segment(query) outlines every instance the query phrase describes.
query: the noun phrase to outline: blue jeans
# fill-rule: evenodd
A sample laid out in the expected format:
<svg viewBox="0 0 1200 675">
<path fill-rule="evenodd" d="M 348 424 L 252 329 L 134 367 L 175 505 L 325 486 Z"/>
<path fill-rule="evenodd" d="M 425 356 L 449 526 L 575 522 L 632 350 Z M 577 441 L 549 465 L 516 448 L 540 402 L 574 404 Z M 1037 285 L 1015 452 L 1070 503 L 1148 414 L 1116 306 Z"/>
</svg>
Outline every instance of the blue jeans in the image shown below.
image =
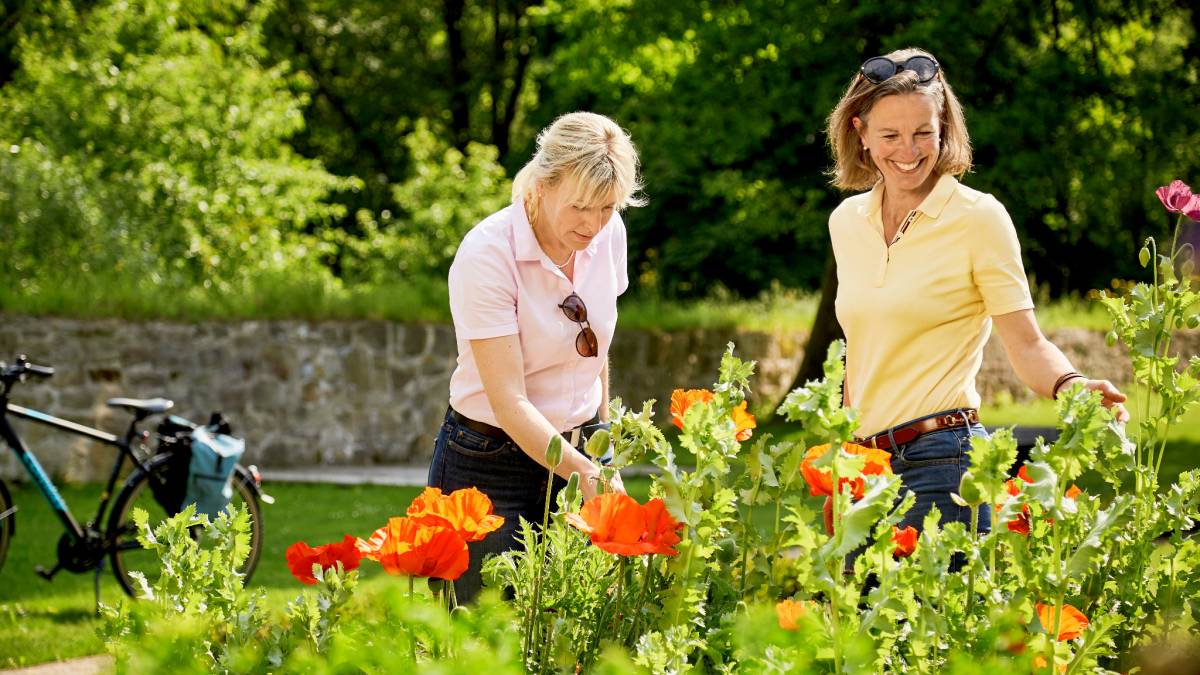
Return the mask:
<svg viewBox="0 0 1200 675">
<path fill-rule="evenodd" d="M 504 524 L 481 541 L 468 543 L 470 557 L 468 569 L 455 583 L 455 592 L 459 604 L 469 603 L 477 596 L 482 586 L 481 568 L 483 557 L 518 548 L 519 520 L 523 518 L 540 528 L 543 517 L 549 471 L 537 463 L 512 442 L 495 439 L 458 424 L 448 411 L 438 435 L 427 480 L 428 486 L 441 488 L 446 493 L 469 487 L 476 487 L 491 499 L 495 513 L 504 518 Z M 558 492 L 567 483 L 555 475 L 552 487 L 551 503 L 552 509 Z"/>
<path fill-rule="evenodd" d="M 893 448 L 891 462 L 893 472 L 901 476 L 903 481 L 902 496 L 905 488 L 916 494 L 916 503 L 903 519 L 900 527 L 912 526 L 919 530 L 931 507 L 936 504 L 940 512 L 940 523 L 961 522 L 970 527 L 970 508 L 959 506 L 952 501 L 950 494 L 958 492 L 961 477 L 969 467 L 970 440 L 972 436 L 988 437 L 982 424 L 976 423 L 969 426 L 942 430 L 926 434 L 908 443 Z M 991 531 L 991 508 L 985 504 L 979 508 L 978 528 L 980 532 Z M 956 410 L 938 412 L 925 417 L 947 415 Z"/>
</svg>

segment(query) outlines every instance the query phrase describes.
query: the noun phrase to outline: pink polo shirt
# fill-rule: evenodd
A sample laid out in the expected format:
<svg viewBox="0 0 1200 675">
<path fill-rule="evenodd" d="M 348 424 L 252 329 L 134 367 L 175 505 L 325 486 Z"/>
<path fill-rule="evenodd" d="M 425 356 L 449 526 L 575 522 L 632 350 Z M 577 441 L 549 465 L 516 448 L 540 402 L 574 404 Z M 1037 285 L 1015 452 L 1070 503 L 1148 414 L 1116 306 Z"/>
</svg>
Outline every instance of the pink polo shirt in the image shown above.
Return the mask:
<svg viewBox="0 0 1200 675">
<path fill-rule="evenodd" d="M 595 417 L 601 403 L 601 373 L 617 322 L 616 298 L 628 288 L 626 232 L 622 219 L 617 213 L 585 249 L 577 252 L 574 265 L 574 283 L 552 263 L 537 242 L 522 203 L 516 202 L 478 223 L 462 240 L 449 273 L 449 296 L 458 349 L 457 366 L 450 380 L 450 405 L 471 419 L 499 426 L 484 391 L 469 340 L 519 335 L 528 400 L 559 430 L 567 430 Z M 572 291 L 584 299 L 590 324 L 598 339 L 598 357 L 585 358 L 576 353 L 575 340 L 581 326 L 569 320 L 558 306 Z"/>
</svg>

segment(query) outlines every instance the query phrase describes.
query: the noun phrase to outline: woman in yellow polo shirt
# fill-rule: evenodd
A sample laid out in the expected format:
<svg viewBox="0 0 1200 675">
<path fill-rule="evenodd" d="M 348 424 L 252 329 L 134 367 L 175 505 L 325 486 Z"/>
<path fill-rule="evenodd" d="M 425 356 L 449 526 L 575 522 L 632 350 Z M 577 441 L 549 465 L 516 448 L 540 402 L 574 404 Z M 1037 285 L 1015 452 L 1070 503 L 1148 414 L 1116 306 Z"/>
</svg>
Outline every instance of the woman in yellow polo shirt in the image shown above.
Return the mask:
<svg viewBox="0 0 1200 675">
<path fill-rule="evenodd" d="M 1042 335 L 1035 318 L 1015 229 L 1003 205 L 994 197 L 963 185 L 956 179 L 971 167 L 971 148 L 962 110 L 933 55 L 918 49 L 906 49 L 866 60 L 829 118 L 828 132 L 834 157 L 833 185 L 846 191 L 869 191 L 846 198 L 831 215 L 829 225 L 839 284 L 835 311 L 847 338 L 846 403 L 860 410 L 859 438 L 892 453 L 892 466 L 918 500 L 903 524 L 918 526 L 935 503 L 945 521 L 971 522 L 969 510 L 950 500 L 966 468 L 971 435 L 985 435 L 976 413 L 980 400 L 975 384 L 985 344 L 994 324 L 1018 377 L 1037 394 L 1053 398 L 1066 386 L 1077 384 L 1099 391 L 1124 419 L 1123 396 L 1109 381 L 1092 380 L 1077 372 L 1062 352 Z M 981 508 L 979 527 L 990 530 L 990 511 Z"/>
</svg>

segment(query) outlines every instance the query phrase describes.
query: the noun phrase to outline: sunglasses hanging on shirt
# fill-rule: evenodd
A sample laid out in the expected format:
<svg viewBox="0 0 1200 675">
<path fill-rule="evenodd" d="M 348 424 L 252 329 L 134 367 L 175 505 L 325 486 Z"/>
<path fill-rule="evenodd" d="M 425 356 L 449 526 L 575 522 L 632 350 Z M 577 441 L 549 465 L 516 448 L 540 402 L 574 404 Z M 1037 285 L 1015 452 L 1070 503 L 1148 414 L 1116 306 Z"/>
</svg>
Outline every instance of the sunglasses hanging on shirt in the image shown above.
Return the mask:
<svg viewBox="0 0 1200 675">
<path fill-rule="evenodd" d="M 565 316 L 570 320 L 580 325 L 581 329 L 575 340 L 576 351 L 583 357 L 596 357 L 598 353 L 598 342 L 597 337 L 590 325 L 587 318 L 587 309 L 581 297 L 573 292 L 557 306 L 563 310 Z"/>
</svg>

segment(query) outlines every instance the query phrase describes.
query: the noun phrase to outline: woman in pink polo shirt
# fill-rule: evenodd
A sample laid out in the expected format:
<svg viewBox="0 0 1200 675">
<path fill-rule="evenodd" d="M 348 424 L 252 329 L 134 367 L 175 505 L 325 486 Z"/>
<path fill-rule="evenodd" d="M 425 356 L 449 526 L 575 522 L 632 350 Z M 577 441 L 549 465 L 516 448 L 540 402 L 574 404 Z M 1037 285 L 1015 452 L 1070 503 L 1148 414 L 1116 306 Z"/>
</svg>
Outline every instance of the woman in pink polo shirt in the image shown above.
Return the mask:
<svg viewBox="0 0 1200 675">
<path fill-rule="evenodd" d="M 619 477 L 608 486 L 599 486 L 599 466 L 582 452 L 586 428 L 608 422 L 608 351 L 617 321 L 616 299 L 628 287 L 626 233 L 619 210 L 641 204 L 637 153 L 627 134 L 612 120 L 594 113 L 578 112 L 561 116 L 538 136 L 535 156 L 514 178 L 512 204 L 479 223 L 462 240 L 449 273 L 450 302 L 458 348 L 458 365 L 451 378 L 449 407 L 436 442 L 427 484 L 448 491 L 474 486 L 488 495 L 505 522 L 500 530 L 470 547 L 470 567 L 454 586 L 460 602 L 469 602 L 481 588 L 480 567 L 484 555 L 514 549 L 520 518 L 541 523 L 548 475 L 545 453 L 551 437 L 561 436 L 564 450 L 553 485 L 555 495 L 572 472 L 579 472 L 584 500 L 591 500 L 601 488 L 624 492 Z"/>
<path fill-rule="evenodd" d="M 971 522 L 970 510 L 951 501 L 967 466 L 971 435 L 986 434 L 978 419 L 979 398 L 975 385 L 984 347 L 994 324 L 1017 376 L 1037 394 L 1052 398 L 1077 383 L 1099 392 L 1122 420 L 1128 416 L 1120 404 L 1126 398 L 1109 381 L 1093 380 L 1075 371 L 1063 353 L 1043 336 L 1035 319 L 1015 229 L 1005 209 L 995 197 L 966 187 L 956 179 L 971 167 L 971 148 L 962 110 L 933 55 L 918 49 L 905 49 L 865 61 L 829 119 L 828 133 L 834 157 L 833 185 L 846 191 L 870 190 L 848 198 L 831 214 L 829 228 L 838 272 L 837 315 L 847 339 L 846 403 L 859 409 L 861 442 L 890 451 L 893 468 L 918 499 L 902 525 L 918 526 L 936 503 L 943 521 Z M 990 529 L 990 510 L 980 508 L 979 528 Z"/>
</svg>

